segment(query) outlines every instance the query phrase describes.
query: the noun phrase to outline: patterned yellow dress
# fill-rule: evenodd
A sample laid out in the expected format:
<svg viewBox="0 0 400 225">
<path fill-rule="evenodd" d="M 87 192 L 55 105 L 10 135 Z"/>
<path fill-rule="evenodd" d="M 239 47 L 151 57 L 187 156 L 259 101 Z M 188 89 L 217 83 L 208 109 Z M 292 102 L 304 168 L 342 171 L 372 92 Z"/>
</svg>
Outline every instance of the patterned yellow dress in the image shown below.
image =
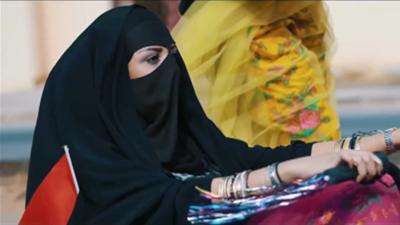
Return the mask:
<svg viewBox="0 0 400 225">
<path fill-rule="evenodd" d="M 298 1 L 289 3 L 276 1 L 256 2 L 198 1 L 193 4 L 173 32 L 174 37 L 188 68 L 197 93 L 208 115 L 222 131 L 227 136 L 244 140 L 250 145 L 256 144 L 273 147 L 288 144 L 295 139 L 307 142 L 338 139 L 340 135 L 338 118 L 335 110 L 333 93 L 334 87 L 328 64 L 329 60 L 328 50 L 331 42 L 326 10 L 321 2 Z"/>
</svg>

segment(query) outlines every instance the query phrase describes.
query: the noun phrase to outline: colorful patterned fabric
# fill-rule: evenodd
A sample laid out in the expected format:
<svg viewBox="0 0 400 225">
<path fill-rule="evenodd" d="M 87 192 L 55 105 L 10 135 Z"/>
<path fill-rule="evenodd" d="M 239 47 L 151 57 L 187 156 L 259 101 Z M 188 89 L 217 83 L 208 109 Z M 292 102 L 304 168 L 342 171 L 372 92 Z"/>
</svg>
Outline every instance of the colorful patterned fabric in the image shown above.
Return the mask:
<svg viewBox="0 0 400 225">
<path fill-rule="evenodd" d="M 261 85 L 255 90 L 254 101 L 254 108 L 252 112 L 252 118 L 254 123 L 262 127 L 271 127 L 270 131 L 264 133 L 262 139 L 267 140 L 271 137 L 279 138 L 277 141 L 268 141 L 274 145 L 288 144 L 289 140 L 300 140 L 308 142 L 338 139 L 340 135 L 338 118 L 327 94 L 329 92 L 324 71 L 322 66 L 325 60 L 325 53 L 312 50 L 323 44 L 324 31 L 312 24 L 313 22 L 307 10 L 303 10 L 291 17 L 266 26 L 251 26 L 248 34 L 254 36 L 250 49 L 255 57 L 250 61 L 256 70 L 272 72 L 279 74 L 276 78 L 268 81 Z M 268 142 L 262 144 L 268 145 Z"/>
<path fill-rule="evenodd" d="M 386 185 L 394 183 L 388 175 L 384 177 L 385 183 L 377 182 L 370 185 L 365 185 L 359 184 L 353 181 L 348 181 L 328 187 L 321 191 L 311 196 L 307 196 L 288 206 L 278 208 L 260 213 L 252 217 L 246 224 L 249 225 L 290 225 L 294 224 L 315 225 L 391 225 L 400 224 L 400 194 L 396 186 L 389 187 Z"/>
<path fill-rule="evenodd" d="M 244 140 L 251 146 L 258 145 L 274 147 L 288 144 L 294 140 L 302 140 L 307 142 L 338 139 L 340 135 L 338 118 L 336 113 L 333 93 L 334 87 L 333 79 L 329 69 L 329 50 L 332 40 L 325 6 L 318 1 L 195 1 L 174 29 L 173 35 L 187 66 L 196 91 L 207 114 L 226 136 Z"/>
</svg>

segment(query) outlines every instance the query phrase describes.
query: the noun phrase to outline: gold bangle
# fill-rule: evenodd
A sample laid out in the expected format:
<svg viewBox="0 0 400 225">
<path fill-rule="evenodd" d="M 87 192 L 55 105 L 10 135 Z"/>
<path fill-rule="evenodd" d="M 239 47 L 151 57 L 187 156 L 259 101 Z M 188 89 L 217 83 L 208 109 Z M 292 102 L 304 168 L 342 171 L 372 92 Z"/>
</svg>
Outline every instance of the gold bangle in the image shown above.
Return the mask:
<svg viewBox="0 0 400 225">
<path fill-rule="evenodd" d="M 351 139 L 347 137 L 347 138 L 344 139 L 344 141 L 342 150 L 348 150 L 346 151 L 350 150 L 350 143 Z"/>
<path fill-rule="evenodd" d="M 340 152 L 340 148 L 339 145 L 340 147 L 339 142 L 342 140 L 340 139 L 339 141 L 335 141 L 334 143 L 334 147 L 333 148 L 334 152 Z"/>
<path fill-rule="evenodd" d="M 216 199 L 221 198 L 219 195 L 217 195 L 214 193 L 210 191 L 208 191 L 197 186 L 195 186 L 195 189 L 199 191 L 199 192 L 204 194 L 207 195 L 211 196 L 211 197 Z"/>
</svg>

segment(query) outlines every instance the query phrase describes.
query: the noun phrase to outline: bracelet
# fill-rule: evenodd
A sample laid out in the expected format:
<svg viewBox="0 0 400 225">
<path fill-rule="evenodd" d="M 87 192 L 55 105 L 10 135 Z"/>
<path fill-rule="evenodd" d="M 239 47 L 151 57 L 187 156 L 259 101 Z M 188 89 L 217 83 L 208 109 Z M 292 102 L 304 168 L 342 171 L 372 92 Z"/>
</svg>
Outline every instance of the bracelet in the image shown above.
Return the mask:
<svg viewBox="0 0 400 225">
<path fill-rule="evenodd" d="M 340 144 L 339 143 L 341 140 L 337 141 L 335 141 L 334 144 L 334 152 L 338 152 L 336 153 L 340 152 L 341 148 L 340 150 Z"/>
<path fill-rule="evenodd" d="M 222 181 L 219 185 L 217 190 L 217 194 L 218 198 L 227 199 L 238 198 L 242 197 L 243 198 L 247 196 L 249 194 L 246 192 L 247 186 L 247 182 L 250 171 L 248 170 L 231 176 L 223 177 L 222 176 Z"/>
<path fill-rule="evenodd" d="M 235 183 L 234 182 L 237 176 L 237 175 L 233 176 L 230 176 L 228 187 L 227 194 L 227 198 L 233 198 L 234 191 L 235 185 L 234 187 Z"/>
<path fill-rule="evenodd" d="M 350 149 L 355 150 L 356 140 L 359 136 L 352 136 L 350 140 Z"/>
<path fill-rule="evenodd" d="M 386 147 L 386 148 L 389 152 L 393 152 L 397 150 L 396 149 L 392 139 L 392 133 L 398 128 L 392 128 L 385 130 L 383 134 L 384 134 L 384 139 Z"/>
<path fill-rule="evenodd" d="M 223 185 L 225 182 L 226 177 L 223 177 L 221 178 L 222 180 L 221 184 L 218 185 L 218 191 L 217 196 L 218 194 L 219 198 L 223 198 Z"/>
<path fill-rule="evenodd" d="M 227 176 L 224 180 L 224 182 L 221 188 L 222 192 L 221 190 L 221 196 L 222 198 L 226 198 L 226 183 L 228 182 L 228 178 Z"/>
<path fill-rule="evenodd" d="M 229 177 L 226 177 L 225 182 L 224 182 L 222 190 L 223 190 L 222 193 L 222 197 L 224 198 L 228 198 L 229 196 L 227 188 L 228 188 L 229 181 L 231 178 L 231 176 L 227 176 Z"/>
<path fill-rule="evenodd" d="M 271 181 L 272 186 L 278 187 L 282 186 L 282 182 L 279 177 L 277 170 L 278 163 L 273 163 L 273 164 L 267 167 L 267 171 Z"/>
<path fill-rule="evenodd" d="M 248 176 L 251 171 L 249 170 L 233 175 L 221 178 L 222 182 L 218 186 L 217 190 L 218 194 L 213 196 L 213 198 L 226 199 L 230 199 L 245 198 L 249 196 L 252 196 L 267 193 L 275 189 L 283 186 L 278 173 L 277 172 L 277 167 L 278 163 L 275 163 L 267 167 L 269 174 L 274 185 L 257 187 L 251 188 L 248 187 Z M 198 189 L 202 192 L 210 196 L 210 193 L 199 188 Z"/>
<path fill-rule="evenodd" d="M 225 177 L 221 177 L 222 181 L 219 185 L 217 190 L 218 194 L 217 193 L 218 198 L 225 199 L 230 199 L 245 198 L 250 195 L 255 195 L 258 193 L 266 193 L 277 188 L 284 186 L 284 184 L 281 180 L 277 168 L 280 163 L 274 163 L 266 167 L 267 173 L 272 185 L 253 188 L 248 188 L 248 177 L 250 172 L 249 170 L 233 175 Z"/>
<path fill-rule="evenodd" d="M 234 182 L 233 187 L 234 187 L 231 194 L 231 199 L 232 197 L 234 198 L 238 198 L 238 191 L 239 191 L 241 187 L 240 188 L 240 183 L 238 182 L 240 178 L 240 174 L 238 174 L 234 177 L 233 182 Z"/>
<path fill-rule="evenodd" d="M 360 141 L 363 137 L 376 135 L 378 134 L 382 134 L 384 135 L 384 139 L 387 151 L 392 152 L 397 151 L 393 142 L 392 135 L 393 131 L 397 130 L 399 128 L 394 127 L 384 131 L 380 130 L 375 130 L 367 132 L 363 132 L 359 131 L 354 133 L 352 136 L 352 138 L 358 138 L 354 140 L 356 141 L 354 149 L 360 148 L 358 142 L 358 147 L 357 144 L 357 139 L 360 143 Z"/>
<path fill-rule="evenodd" d="M 346 151 L 351 150 L 352 150 L 351 147 L 350 142 L 351 144 L 351 139 L 347 137 L 345 138 L 344 138 L 342 150 L 348 150 Z"/>
<path fill-rule="evenodd" d="M 250 171 L 245 171 L 241 177 L 242 178 L 241 181 L 241 188 L 242 186 L 241 193 L 241 197 L 243 198 L 247 197 L 247 194 L 245 190 L 247 189 L 248 185 L 248 178 Z"/>
<path fill-rule="evenodd" d="M 339 146 L 341 151 L 342 150 L 343 150 L 345 139 L 346 138 L 342 138 L 340 141 Z"/>
<path fill-rule="evenodd" d="M 359 148 L 359 141 L 358 137 L 360 136 L 354 136 L 351 138 L 348 137 L 342 138 L 334 143 L 334 152 L 338 152 L 337 153 L 344 150 L 358 150 Z"/>
<path fill-rule="evenodd" d="M 357 136 L 355 140 L 355 144 L 354 145 L 353 150 L 358 151 L 362 150 L 361 149 L 360 142 L 362 138 L 361 136 Z"/>
</svg>

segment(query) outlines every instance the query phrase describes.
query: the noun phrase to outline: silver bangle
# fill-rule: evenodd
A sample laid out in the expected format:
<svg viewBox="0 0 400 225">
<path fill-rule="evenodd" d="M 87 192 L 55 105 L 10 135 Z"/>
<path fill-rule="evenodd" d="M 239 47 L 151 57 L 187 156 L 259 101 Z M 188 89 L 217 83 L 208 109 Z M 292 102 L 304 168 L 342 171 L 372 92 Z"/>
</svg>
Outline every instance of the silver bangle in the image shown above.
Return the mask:
<svg viewBox="0 0 400 225">
<path fill-rule="evenodd" d="M 237 173 L 239 174 L 223 177 L 222 178 L 222 182 L 219 184 L 217 192 L 219 197 L 225 199 L 232 199 L 232 198 L 236 199 L 241 197 L 243 198 L 249 195 L 246 191 L 247 187 L 247 181 L 248 175 L 250 171 L 244 171 L 240 173 Z"/>
<path fill-rule="evenodd" d="M 356 151 L 360 151 L 360 149 L 361 151 L 360 142 L 362 138 L 361 136 L 357 136 L 355 142 L 354 150 Z"/>
<path fill-rule="evenodd" d="M 278 163 L 273 163 L 273 164 L 268 166 L 267 169 L 267 174 L 269 175 L 272 186 L 273 186 L 277 187 L 282 186 L 282 182 L 279 178 L 279 176 L 277 172 L 277 169 Z"/>
<path fill-rule="evenodd" d="M 248 185 L 247 183 L 249 172 L 250 171 L 244 171 L 241 177 L 241 197 L 243 198 L 247 197 L 247 195 L 245 191 L 245 189 L 246 189 Z"/>
<path fill-rule="evenodd" d="M 392 133 L 397 129 L 395 128 L 391 128 L 386 130 L 385 130 L 383 134 L 384 136 L 385 146 L 386 144 L 386 149 L 390 152 L 394 152 L 396 149 L 394 143 L 393 144 Z"/>
<path fill-rule="evenodd" d="M 236 175 L 233 180 L 232 187 L 232 191 L 231 198 L 237 198 L 237 194 L 238 188 L 240 188 L 238 185 L 238 175 Z"/>
<path fill-rule="evenodd" d="M 396 151 L 396 148 L 393 142 L 392 135 L 393 131 L 394 131 L 399 128 L 394 127 L 384 131 L 380 130 L 375 130 L 367 132 L 363 132 L 359 131 L 354 133 L 352 136 L 353 137 L 357 137 L 359 142 L 363 137 L 370 136 L 371 136 L 379 134 L 383 134 L 386 147 L 387 151 L 392 152 Z"/>
<path fill-rule="evenodd" d="M 224 198 L 223 187 L 224 189 L 224 184 L 227 178 L 226 177 L 222 177 L 222 181 L 218 186 L 218 195 L 220 198 Z"/>
<path fill-rule="evenodd" d="M 232 192 L 235 176 L 229 176 L 227 184 L 226 198 L 232 198 Z"/>
<path fill-rule="evenodd" d="M 230 176 L 226 177 L 224 181 L 223 187 L 222 191 L 223 190 L 222 194 L 223 198 L 228 198 L 229 196 L 228 190 L 227 189 L 230 178 Z"/>
<path fill-rule="evenodd" d="M 239 198 L 240 196 L 241 188 L 242 190 L 241 183 L 241 177 L 243 173 L 244 172 L 242 172 L 238 174 L 235 180 L 236 183 L 235 184 L 236 189 L 235 187 L 234 197 L 236 198 Z"/>
</svg>

